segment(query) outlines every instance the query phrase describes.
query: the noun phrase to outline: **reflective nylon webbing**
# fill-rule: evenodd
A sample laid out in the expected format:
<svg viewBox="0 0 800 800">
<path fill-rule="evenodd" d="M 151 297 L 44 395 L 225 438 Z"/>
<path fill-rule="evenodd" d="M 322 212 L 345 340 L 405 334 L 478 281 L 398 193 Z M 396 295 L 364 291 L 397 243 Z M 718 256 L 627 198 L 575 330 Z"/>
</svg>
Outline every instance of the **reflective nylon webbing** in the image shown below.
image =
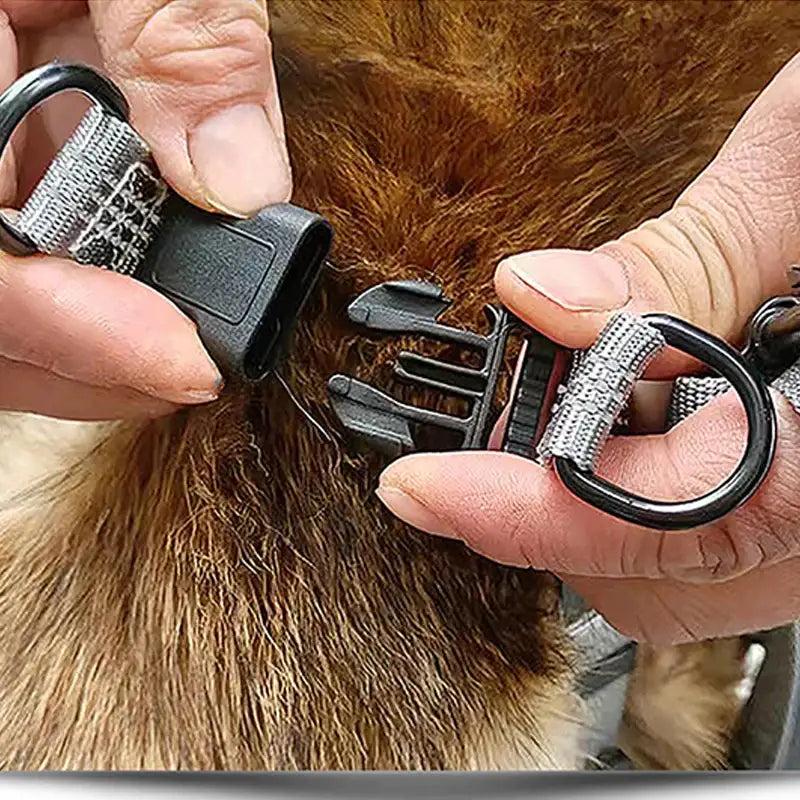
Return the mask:
<svg viewBox="0 0 800 800">
<path fill-rule="evenodd" d="M 58 153 L 20 212 L 16 226 L 32 240 L 40 252 L 67 258 L 83 264 L 91 264 L 127 274 L 135 271 L 158 228 L 160 208 L 167 196 L 167 187 L 161 179 L 147 145 L 129 125 L 94 105 L 87 112 L 77 128 Z"/>
<path fill-rule="evenodd" d="M 538 448 L 538 455 L 546 464 L 555 456 L 570 458 L 580 469 L 593 470 L 599 453 L 606 442 L 616 421 L 626 405 L 636 382 L 648 364 L 665 346 L 663 335 L 643 318 L 625 313 L 618 313 L 612 317 L 594 344 L 574 361 L 566 386 L 552 412 L 550 420 Z"/>
<path fill-rule="evenodd" d="M 678 378 L 674 383 L 667 419 L 667 426 L 672 427 L 708 403 L 715 397 L 729 390 L 731 385 L 722 377 L 697 377 L 687 376 Z M 800 358 L 793 365 L 772 382 L 771 386 L 783 394 L 798 413 L 800 413 Z"/>
</svg>

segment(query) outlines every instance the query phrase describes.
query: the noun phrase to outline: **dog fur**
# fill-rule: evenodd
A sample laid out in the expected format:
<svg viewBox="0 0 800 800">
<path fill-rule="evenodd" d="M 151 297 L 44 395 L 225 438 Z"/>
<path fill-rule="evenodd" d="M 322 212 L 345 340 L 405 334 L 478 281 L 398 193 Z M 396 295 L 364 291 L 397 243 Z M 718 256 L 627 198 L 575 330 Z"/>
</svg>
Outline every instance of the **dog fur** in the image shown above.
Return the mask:
<svg viewBox="0 0 800 800">
<path fill-rule="evenodd" d="M 0 552 L 0 761 L 6 768 L 367 769 L 557 768 L 580 767 L 581 709 L 573 693 L 576 663 L 558 614 L 554 582 L 548 575 L 496 565 L 459 544 L 411 531 L 385 513 L 372 494 L 381 461 L 341 439 L 327 405 L 325 379 L 338 370 L 388 385 L 388 361 L 404 342 L 363 337 L 349 326 L 344 309 L 355 294 L 376 282 L 399 278 L 435 279 L 454 300 L 451 320 L 473 327 L 492 296 L 492 272 L 502 255 L 548 246 L 592 247 L 661 212 L 712 156 L 750 101 L 794 51 L 800 30 L 800 6 L 790 2 L 441 2 L 277 0 L 272 5 L 274 45 L 298 202 L 327 216 L 337 230 L 332 265 L 299 324 L 283 378 L 323 431 L 309 423 L 277 380 L 256 391 L 229 385 L 221 401 L 158 421 L 83 426 L 9 414 L 3 420 Z M 735 686 L 741 675 L 741 647 L 736 641 L 642 651 L 632 685 L 621 741 L 640 766 L 666 768 L 722 767 L 735 716 Z"/>
</svg>

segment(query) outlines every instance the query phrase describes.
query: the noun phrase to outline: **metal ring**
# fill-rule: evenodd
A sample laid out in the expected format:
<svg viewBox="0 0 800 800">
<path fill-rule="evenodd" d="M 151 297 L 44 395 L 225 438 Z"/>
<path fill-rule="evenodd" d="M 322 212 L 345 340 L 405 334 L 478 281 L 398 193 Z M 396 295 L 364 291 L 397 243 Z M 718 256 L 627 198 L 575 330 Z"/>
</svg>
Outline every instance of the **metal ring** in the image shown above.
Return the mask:
<svg viewBox="0 0 800 800">
<path fill-rule="evenodd" d="M 772 298 L 759 307 L 751 319 L 749 326 L 749 336 L 742 355 L 756 365 L 760 373 L 770 380 L 777 377 L 795 362 L 797 356 L 800 337 L 800 298 L 793 295 L 787 295 Z"/>
<path fill-rule="evenodd" d="M 762 483 L 771 465 L 777 441 L 776 413 L 766 384 L 760 375 L 738 352 L 725 342 L 684 321 L 666 314 L 646 314 L 642 318 L 662 333 L 668 345 L 699 359 L 727 379 L 740 396 L 746 412 L 748 424 L 748 437 L 745 451 L 736 469 L 718 486 L 703 496 L 689 500 L 674 502 L 657 501 L 635 495 L 587 471 L 580 469 L 564 457 L 555 458 L 555 469 L 566 487 L 577 496 L 601 510 L 637 525 L 664 530 L 681 530 L 705 525 L 726 515 L 748 500 Z"/>
<path fill-rule="evenodd" d="M 14 131 L 28 113 L 53 95 L 69 90 L 76 90 L 83 93 L 109 113 L 124 121 L 128 121 L 129 107 L 120 90 L 108 79 L 90 67 L 80 64 L 65 63 L 56 61 L 36 69 L 21 77 L 0 95 L 0 158 Z M 0 248 L 15 255 L 30 255 L 38 251 L 28 237 L 16 229 L 4 215 L 0 212 Z"/>
</svg>

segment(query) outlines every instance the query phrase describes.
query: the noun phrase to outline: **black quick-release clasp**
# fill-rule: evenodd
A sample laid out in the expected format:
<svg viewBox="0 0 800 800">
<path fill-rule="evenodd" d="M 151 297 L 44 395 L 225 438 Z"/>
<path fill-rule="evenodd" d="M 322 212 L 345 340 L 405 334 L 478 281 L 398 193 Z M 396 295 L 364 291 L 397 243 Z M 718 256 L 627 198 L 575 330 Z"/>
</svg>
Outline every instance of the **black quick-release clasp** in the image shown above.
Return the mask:
<svg viewBox="0 0 800 800">
<path fill-rule="evenodd" d="M 539 459 L 538 447 L 559 398 L 572 354 L 522 323 L 502 307 L 487 306 L 491 330 L 483 335 L 446 326 L 437 321 L 450 303 L 438 286 L 418 281 L 398 281 L 378 285 L 362 293 L 347 309 L 352 321 L 375 331 L 421 335 L 480 353 L 481 366 L 468 367 L 402 351 L 394 367 L 396 377 L 468 402 L 467 414 L 459 416 L 403 403 L 391 396 L 351 376 L 336 374 L 328 381 L 332 407 L 345 427 L 377 449 L 392 456 L 425 449 L 486 449 L 497 415 L 491 412 L 497 401 L 505 351 L 512 331 L 521 333 L 523 344 L 507 402 L 501 450 L 528 458 Z M 748 421 L 748 442 L 738 466 L 726 480 L 702 497 L 680 502 L 655 501 L 633 494 L 576 465 L 570 458 L 557 455 L 553 460 L 558 476 L 575 495 L 606 513 L 643 526 L 667 530 L 680 530 L 707 524 L 727 514 L 750 498 L 765 478 L 773 459 L 777 434 L 775 413 L 764 378 L 752 360 L 717 338 L 671 315 L 649 314 L 642 321 L 659 332 L 666 344 L 692 355 L 728 381 L 743 401 Z M 445 447 L 430 447 L 435 439 L 425 433 L 431 428 L 451 434 Z M 601 368 L 596 377 L 598 387 L 606 380 Z"/>
<path fill-rule="evenodd" d="M 258 381 L 271 373 L 284 353 L 296 319 L 315 284 L 331 243 L 331 228 L 320 216 L 289 204 L 274 205 L 246 221 L 207 213 L 173 195 L 166 203 L 161 231 L 150 247 L 135 276 L 170 298 L 197 323 L 200 336 L 212 357 L 221 367 L 250 381 Z"/>
<path fill-rule="evenodd" d="M 87 137 L 69 151 L 74 163 L 59 164 L 59 175 L 46 175 L 38 186 L 42 208 L 57 207 L 61 217 L 47 228 L 47 236 L 54 240 L 86 221 L 87 229 L 72 250 L 43 249 L 18 221 L 0 214 L 0 248 L 21 257 L 42 251 L 132 274 L 168 297 L 196 322 L 200 338 L 225 374 L 258 382 L 272 371 L 285 349 L 295 322 L 318 277 L 331 245 L 332 227 L 319 215 L 289 204 L 271 206 L 245 221 L 207 212 L 189 204 L 164 185 L 148 152 L 143 165 L 131 157 L 130 169 L 117 176 L 103 175 L 101 166 L 80 148 L 101 129 L 103 119 L 115 120 L 117 140 L 101 140 L 99 150 L 118 148 L 121 159 L 133 148 L 147 149 L 128 125 L 128 106 L 120 90 L 103 75 L 84 65 L 53 62 L 26 74 L 0 95 L 0 155 L 22 119 L 39 104 L 57 93 L 77 89 L 103 111 L 81 135 Z M 34 215 L 28 213 L 38 231 L 48 221 Z M 127 133 L 132 140 L 127 150 L 116 142 Z M 70 220 L 71 201 L 83 204 Z M 120 253 L 125 256 L 124 269 L 119 268 Z"/>
<path fill-rule="evenodd" d="M 486 334 L 450 327 L 437 321 L 451 303 L 439 286 L 421 281 L 397 281 L 380 284 L 365 291 L 347 308 L 350 319 L 368 329 L 385 333 L 422 335 L 478 354 L 481 365 L 475 367 L 447 362 L 406 351 L 400 353 L 394 366 L 395 375 L 400 379 L 466 401 L 468 411 L 462 416 L 406 404 L 355 378 L 342 374 L 331 376 L 328 386 L 333 409 L 345 427 L 379 451 L 394 457 L 421 449 L 437 439 L 459 449 L 486 449 L 495 418 L 492 414 L 509 336 L 515 331 L 523 332 L 525 352 L 514 395 L 517 399 L 505 430 L 505 449 L 529 455 L 546 419 L 546 409 L 551 402 L 564 368 L 564 352 L 548 339 L 524 325 L 500 306 L 486 306 L 490 329 Z"/>
</svg>

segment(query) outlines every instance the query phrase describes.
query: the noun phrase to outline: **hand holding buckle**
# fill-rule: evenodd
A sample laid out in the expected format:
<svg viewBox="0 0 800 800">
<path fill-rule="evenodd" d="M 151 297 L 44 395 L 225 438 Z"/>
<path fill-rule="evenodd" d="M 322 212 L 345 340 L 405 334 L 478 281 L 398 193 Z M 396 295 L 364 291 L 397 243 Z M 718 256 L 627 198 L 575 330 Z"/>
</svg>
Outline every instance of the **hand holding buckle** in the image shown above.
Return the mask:
<svg viewBox="0 0 800 800">
<path fill-rule="evenodd" d="M 776 414 L 764 379 L 753 360 L 740 353 L 725 342 L 680 319 L 666 314 L 614 315 L 591 349 L 573 354 L 573 371 L 565 385 L 562 380 L 569 353 L 499 307 L 489 307 L 492 328 L 487 337 L 441 325 L 436 321 L 450 303 L 439 287 L 419 281 L 388 282 L 365 291 L 347 310 L 352 320 L 375 330 L 421 334 L 483 352 L 483 365 L 476 370 L 401 352 L 394 370 L 397 376 L 470 401 L 467 416 L 462 418 L 408 405 L 350 376 L 334 375 L 329 382 L 332 406 L 346 428 L 393 457 L 423 448 L 422 426 L 431 426 L 459 434 L 458 449 L 486 449 L 493 422 L 489 412 L 496 395 L 504 353 L 512 327 L 524 332 L 525 346 L 511 394 L 502 450 L 553 465 L 563 483 L 578 497 L 607 513 L 642 526 L 666 530 L 694 528 L 720 519 L 750 498 L 766 477 L 775 452 L 777 433 Z M 594 462 L 648 362 L 667 344 L 700 359 L 739 393 L 749 421 L 747 447 L 736 469 L 722 484 L 701 497 L 679 502 L 665 502 L 639 497 L 594 475 Z"/>
</svg>

